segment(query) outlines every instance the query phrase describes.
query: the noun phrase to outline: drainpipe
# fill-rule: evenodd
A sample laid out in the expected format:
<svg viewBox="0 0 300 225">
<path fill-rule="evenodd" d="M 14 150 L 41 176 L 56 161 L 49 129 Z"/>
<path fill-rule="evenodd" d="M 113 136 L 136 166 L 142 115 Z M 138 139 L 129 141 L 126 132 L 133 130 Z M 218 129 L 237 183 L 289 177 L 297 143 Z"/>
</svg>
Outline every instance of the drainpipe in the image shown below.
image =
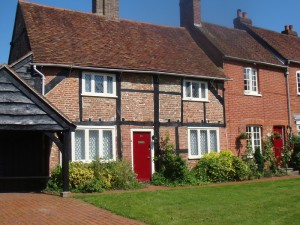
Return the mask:
<svg viewBox="0 0 300 225">
<path fill-rule="evenodd" d="M 44 86 L 45 82 L 45 75 L 41 72 L 38 70 L 36 65 L 33 66 L 35 72 L 36 72 L 41 76 L 42 84 L 42 94 L 44 97 L 45 91 L 45 86 L 44 88 L 45 84 Z"/>
<path fill-rule="evenodd" d="M 289 66 L 290 62 L 288 60 L 285 74 L 286 81 L 286 85 L 287 99 L 288 116 L 288 125 L 290 129 L 291 130 L 292 130 L 291 123 L 291 113 L 290 98 L 289 82 Z"/>
</svg>

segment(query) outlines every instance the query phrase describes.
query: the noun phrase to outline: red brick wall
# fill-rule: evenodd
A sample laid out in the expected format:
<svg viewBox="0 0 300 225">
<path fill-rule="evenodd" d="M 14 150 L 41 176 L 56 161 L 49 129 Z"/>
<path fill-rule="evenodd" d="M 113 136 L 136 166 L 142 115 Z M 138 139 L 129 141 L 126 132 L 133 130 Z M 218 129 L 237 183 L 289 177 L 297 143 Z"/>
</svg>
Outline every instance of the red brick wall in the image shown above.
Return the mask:
<svg viewBox="0 0 300 225">
<path fill-rule="evenodd" d="M 300 66 L 298 65 L 291 65 L 289 69 L 289 84 L 290 96 L 291 114 L 291 122 L 293 133 L 297 133 L 296 125 L 295 123 L 294 116 L 295 114 L 300 115 L 300 95 L 297 94 L 297 80 L 296 75 L 297 71 L 300 71 Z"/>
<path fill-rule="evenodd" d="M 160 94 L 159 98 L 160 115 L 159 113 L 160 118 L 160 122 L 166 122 L 170 119 L 170 122 L 176 122 L 181 120 L 181 78 L 177 77 L 164 76 L 160 76 L 160 83 L 159 88 Z M 177 93 L 175 94 L 170 94 L 172 93 Z"/>
<path fill-rule="evenodd" d="M 145 75 L 133 74 L 125 73 L 127 74 L 122 74 L 122 78 L 121 89 L 128 89 L 132 91 L 122 91 L 121 98 L 121 112 L 122 116 L 120 116 L 126 120 L 124 121 L 133 121 L 150 122 L 154 120 L 154 105 L 153 101 L 154 95 L 153 93 L 149 93 L 137 92 L 143 90 L 144 91 L 153 91 L 153 77 L 150 75 Z"/>
<path fill-rule="evenodd" d="M 232 80 L 225 83 L 226 92 L 225 96 L 226 102 L 226 118 L 227 126 L 226 130 L 227 134 L 228 149 L 232 150 L 233 152 L 238 153 L 238 147 L 236 143 L 236 139 L 241 132 L 246 132 L 246 125 L 259 125 L 263 127 L 262 131 L 264 136 L 265 135 L 273 130 L 273 126 L 286 126 L 288 122 L 287 101 L 285 83 L 284 71 L 266 67 L 262 67 L 232 63 L 229 62 L 224 64 L 224 71 Z M 243 77 L 244 71 L 244 67 L 253 67 L 257 69 L 259 82 L 259 90 L 262 96 L 248 96 L 244 95 L 244 82 Z"/>
</svg>

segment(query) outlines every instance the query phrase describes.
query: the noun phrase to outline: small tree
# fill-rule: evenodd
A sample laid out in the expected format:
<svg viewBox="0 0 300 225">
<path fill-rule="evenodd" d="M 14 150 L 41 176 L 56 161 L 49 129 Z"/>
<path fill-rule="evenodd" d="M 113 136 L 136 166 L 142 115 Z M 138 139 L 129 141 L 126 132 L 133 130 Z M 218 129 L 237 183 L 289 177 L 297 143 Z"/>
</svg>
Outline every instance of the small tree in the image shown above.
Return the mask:
<svg viewBox="0 0 300 225">
<path fill-rule="evenodd" d="M 276 173 L 278 171 L 278 167 L 276 163 L 276 156 L 275 158 L 273 147 L 274 147 L 273 142 L 272 136 L 268 136 L 265 140 L 263 144 L 263 155 L 265 163 L 267 163 L 269 165 L 270 169 L 273 173 Z"/>
<path fill-rule="evenodd" d="M 181 158 L 176 152 L 174 149 L 174 145 L 170 142 L 170 136 L 168 132 L 163 140 L 163 137 L 160 143 L 160 147 L 161 153 L 159 157 L 155 158 L 155 161 L 159 161 L 160 168 L 158 172 L 154 175 L 153 179 L 154 179 L 153 183 L 155 183 L 155 179 L 158 178 L 161 180 L 165 180 L 166 182 L 175 184 L 178 183 L 182 183 L 186 182 L 186 180 L 189 174 L 189 172 L 186 161 Z"/>
<path fill-rule="evenodd" d="M 257 165 L 258 172 L 263 173 L 264 169 L 264 157 L 262 156 L 260 148 L 256 148 L 254 155 L 255 161 Z"/>
</svg>

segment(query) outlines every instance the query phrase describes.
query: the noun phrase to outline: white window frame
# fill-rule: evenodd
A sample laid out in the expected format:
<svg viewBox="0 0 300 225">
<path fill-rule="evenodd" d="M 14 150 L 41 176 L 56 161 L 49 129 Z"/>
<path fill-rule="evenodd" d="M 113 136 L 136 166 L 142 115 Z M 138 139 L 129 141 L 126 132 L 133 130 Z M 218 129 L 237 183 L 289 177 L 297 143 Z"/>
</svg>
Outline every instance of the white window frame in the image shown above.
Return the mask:
<svg viewBox="0 0 300 225">
<path fill-rule="evenodd" d="M 208 101 L 208 82 L 203 81 L 191 80 L 184 80 L 183 85 L 183 100 L 198 101 Z M 199 97 L 193 97 L 192 94 L 192 85 L 193 83 L 197 83 L 199 87 L 198 92 Z M 187 82 L 191 82 L 190 91 L 191 96 L 189 97 L 185 96 L 187 95 L 186 86 Z M 202 87 L 203 83 L 205 86 L 205 97 L 202 97 Z"/>
<path fill-rule="evenodd" d="M 245 67 L 244 70 L 244 80 L 243 78 L 244 84 L 244 94 L 247 95 L 261 96 L 261 94 L 259 92 L 258 76 L 257 69 L 249 67 Z M 245 81 L 248 80 L 248 83 L 247 88 L 249 85 L 249 89 L 245 89 Z M 249 79 L 245 79 L 246 75 L 247 73 L 249 77 Z M 248 70 L 249 74 L 247 72 Z M 257 85 L 254 85 L 255 84 Z"/>
<path fill-rule="evenodd" d="M 77 126 L 76 130 L 83 130 L 85 133 L 85 159 L 83 160 L 75 160 L 75 132 L 72 132 L 72 160 L 70 161 L 78 161 L 87 162 L 91 162 L 95 159 L 90 159 L 89 154 L 89 132 L 90 130 L 94 130 L 99 131 L 99 146 L 102 146 L 103 131 L 111 131 L 112 133 L 112 155 L 113 155 L 112 159 L 106 160 L 107 159 L 103 159 L 103 161 L 115 161 L 116 159 L 116 136 L 115 127 L 113 126 L 104 127 L 102 126 Z M 99 158 L 102 159 L 103 157 L 103 150 L 99 149 Z"/>
<path fill-rule="evenodd" d="M 207 143 L 210 144 L 210 131 L 216 131 L 217 139 L 217 152 L 220 152 L 220 143 L 219 132 L 219 128 L 211 127 L 206 128 L 200 127 L 189 127 L 188 130 L 188 158 L 191 159 L 199 159 L 204 156 L 201 154 L 200 137 L 200 131 L 207 131 Z M 191 152 L 191 144 L 190 133 L 192 130 L 196 130 L 197 131 L 198 147 L 198 155 L 192 155 Z M 210 148 L 210 146 L 208 146 L 208 154 L 212 152 Z"/>
<path fill-rule="evenodd" d="M 92 96 L 111 97 L 117 97 L 116 94 L 116 75 L 114 74 L 101 73 L 89 72 L 83 72 L 82 75 L 82 95 L 88 96 Z M 96 93 L 95 90 L 95 77 L 97 76 L 103 76 L 104 78 L 104 92 L 102 93 Z M 113 79 L 113 93 L 107 93 L 107 78 L 110 77 Z M 89 92 L 86 91 L 85 87 L 86 81 L 86 77 L 87 75 L 91 76 L 91 91 Z"/>
<path fill-rule="evenodd" d="M 297 71 L 296 74 L 296 80 L 297 90 L 297 94 L 300 95 L 300 71 Z"/>
<path fill-rule="evenodd" d="M 246 132 L 248 136 L 248 141 L 251 141 L 252 150 L 252 154 L 256 153 L 255 152 L 255 148 L 258 147 L 260 148 L 260 151 L 262 151 L 262 139 L 261 126 L 257 125 L 250 125 L 246 126 Z M 255 139 L 255 137 L 254 133 L 258 133 L 259 135 L 259 139 Z M 259 146 L 255 145 L 255 141 L 258 140 L 259 140 L 260 144 Z M 258 132 L 254 130 L 256 129 L 254 128 L 258 128 Z"/>
</svg>

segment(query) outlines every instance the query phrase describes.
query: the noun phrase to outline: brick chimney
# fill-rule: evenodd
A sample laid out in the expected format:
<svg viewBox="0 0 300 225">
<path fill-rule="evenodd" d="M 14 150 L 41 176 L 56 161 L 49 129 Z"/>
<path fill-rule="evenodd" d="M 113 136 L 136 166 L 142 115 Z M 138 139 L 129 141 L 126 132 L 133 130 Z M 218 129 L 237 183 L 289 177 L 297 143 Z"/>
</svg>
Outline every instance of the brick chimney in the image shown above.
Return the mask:
<svg viewBox="0 0 300 225">
<path fill-rule="evenodd" d="M 185 27 L 190 27 L 195 26 L 193 25 L 200 26 L 201 24 L 200 5 L 200 0 L 180 0 L 180 26 Z"/>
<path fill-rule="evenodd" d="M 286 25 L 285 28 L 285 30 L 280 33 L 292 36 L 298 37 L 298 35 L 296 31 L 294 31 L 293 25 Z"/>
<path fill-rule="evenodd" d="M 96 14 L 109 17 L 118 18 L 119 16 L 119 0 L 92 0 L 92 12 Z"/>
<path fill-rule="evenodd" d="M 237 16 L 234 20 L 233 23 L 234 21 L 234 27 L 238 29 L 241 28 L 242 28 L 243 24 L 247 25 L 251 25 L 252 27 L 252 21 L 248 16 L 247 12 L 242 12 L 239 8 L 237 11 Z"/>
</svg>

